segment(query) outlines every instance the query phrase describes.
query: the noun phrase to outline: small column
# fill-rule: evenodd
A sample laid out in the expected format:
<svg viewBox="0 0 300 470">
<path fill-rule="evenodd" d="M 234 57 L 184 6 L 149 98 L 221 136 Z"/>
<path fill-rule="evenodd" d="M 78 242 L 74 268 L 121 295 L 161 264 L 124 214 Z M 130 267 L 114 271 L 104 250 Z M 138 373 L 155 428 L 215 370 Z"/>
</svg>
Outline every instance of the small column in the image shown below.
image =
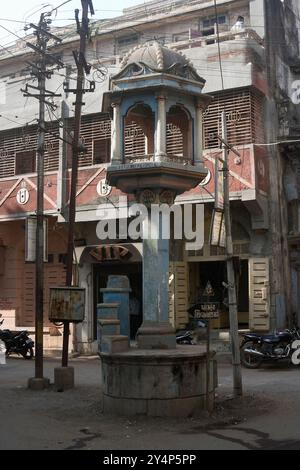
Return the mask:
<svg viewBox="0 0 300 470">
<path fill-rule="evenodd" d="M 194 137 L 195 144 L 194 145 L 194 162 L 196 166 L 203 165 L 203 109 L 202 104 L 198 102 L 196 106 L 195 130 Z"/>
<path fill-rule="evenodd" d="M 175 332 L 169 321 L 169 240 L 162 237 L 162 230 L 163 216 L 160 212 L 157 217 L 151 217 L 151 212 L 149 207 L 148 212 L 148 217 L 143 223 L 143 230 L 144 234 L 143 243 L 143 323 L 138 331 L 138 347 L 141 349 L 172 349 L 176 348 L 176 343 Z"/>
<path fill-rule="evenodd" d="M 161 95 L 156 97 L 157 103 L 156 123 L 155 142 L 155 161 L 161 161 L 161 157 L 166 156 L 166 148 L 167 150 L 166 141 L 166 97 Z"/>
<path fill-rule="evenodd" d="M 121 139 L 122 125 L 121 119 L 120 104 L 119 102 L 115 102 L 111 105 L 113 109 L 113 119 L 111 127 L 111 165 L 118 165 L 122 163 Z"/>
</svg>

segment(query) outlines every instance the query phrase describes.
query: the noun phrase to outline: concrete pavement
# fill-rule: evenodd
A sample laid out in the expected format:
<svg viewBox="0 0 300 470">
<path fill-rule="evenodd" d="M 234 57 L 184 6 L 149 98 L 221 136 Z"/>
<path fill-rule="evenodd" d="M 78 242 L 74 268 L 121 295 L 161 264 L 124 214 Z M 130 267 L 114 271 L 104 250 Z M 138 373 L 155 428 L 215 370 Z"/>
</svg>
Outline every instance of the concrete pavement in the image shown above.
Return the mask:
<svg viewBox="0 0 300 470">
<path fill-rule="evenodd" d="M 27 379 L 34 375 L 34 362 L 11 357 L 5 366 L 0 366 L 0 411 L 2 419 L 0 434 L 0 449 L 99 449 L 103 450 L 126 449 L 200 450 L 205 449 L 300 449 L 300 378 L 299 369 L 285 365 L 277 366 L 268 366 L 255 371 L 243 369 L 245 395 L 243 399 L 231 400 L 231 365 L 223 362 L 219 366 L 219 383 L 217 407 L 212 417 L 208 417 L 206 413 L 197 418 L 177 419 L 165 419 L 137 417 L 133 419 L 103 416 L 101 410 L 100 362 L 98 358 L 79 358 L 69 361 L 75 369 L 76 388 L 62 393 L 55 392 L 52 387 L 48 390 L 36 392 L 26 389 Z M 45 359 L 45 376 L 50 378 L 53 384 L 53 369 L 59 365 L 59 361 L 55 359 Z"/>
</svg>

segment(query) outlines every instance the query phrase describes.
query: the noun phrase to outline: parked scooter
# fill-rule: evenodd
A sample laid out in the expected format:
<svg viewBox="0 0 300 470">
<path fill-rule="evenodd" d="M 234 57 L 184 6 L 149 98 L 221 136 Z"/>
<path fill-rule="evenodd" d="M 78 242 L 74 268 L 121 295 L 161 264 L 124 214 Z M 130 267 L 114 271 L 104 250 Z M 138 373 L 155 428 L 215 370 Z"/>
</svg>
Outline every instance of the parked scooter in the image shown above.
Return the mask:
<svg viewBox="0 0 300 470">
<path fill-rule="evenodd" d="M 264 361 L 275 362 L 279 360 L 291 360 L 293 355 L 296 350 L 297 346 L 293 345 L 294 342 L 300 340 L 300 330 L 296 325 L 290 330 L 288 330 L 272 335 L 245 334 L 244 339 L 241 345 L 241 362 L 246 368 L 253 369 L 259 368 Z"/>
<path fill-rule="evenodd" d="M 202 338 L 200 337 L 204 337 L 206 333 L 207 323 L 205 320 L 202 320 L 195 317 L 195 311 L 198 305 L 193 305 L 188 311 L 189 317 L 189 321 L 187 325 L 187 329 L 182 331 L 177 332 L 176 336 L 176 340 L 177 344 L 196 345 L 198 340 Z M 199 333 L 201 330 L 201 336 Z"/>
<path fill-rule="evenodd" d="M 186 345 L 192 345 L 196 344 L 193 340 L 193 332 L 188 330 L 184 331 L 179 331 L 176 335 L 176 342 L 177 344 Z"/>
<path fill-rule="evenodd" d="M 32 359 L 33 355 L 34 355 L 33 351 L 34 343 L 32 339 L 28 336 L 28 332 L 24 330 L 19 332 L 13 332 L 7 329 L 3 330 L 0 330 L 0 339 L 4 342 L 6 349 L 5 355 L 8 356 L 12 353 L 15 353 L 24 357 L 24 359 Z M 3 323 L 4 319 L 0 323 L 0 327 Z"/>
</svg>

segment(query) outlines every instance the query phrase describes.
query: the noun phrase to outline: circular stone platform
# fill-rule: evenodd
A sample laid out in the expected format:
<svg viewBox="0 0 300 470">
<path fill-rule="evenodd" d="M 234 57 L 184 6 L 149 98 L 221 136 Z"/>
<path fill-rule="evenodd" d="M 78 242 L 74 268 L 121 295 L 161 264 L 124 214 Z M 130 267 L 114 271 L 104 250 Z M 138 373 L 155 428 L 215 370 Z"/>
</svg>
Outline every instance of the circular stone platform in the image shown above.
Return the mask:
<svg viewBox="0 0 300 470">
<path fill-rule="evenodd" d="M 102 367 L 103 397 L 103 413 L 129 416 L 134 415 L 181 417 L 193 416 L 205 408 L 206 398 L 206 354 L 203 347 L 197 346 L 179 346 L 175 350 L 147 350 L 133 349 L 117 354 L 109 354 L 101 353 Z M 210 398 L 212 405 L 214 401 L 214 393 L 217 386 L 216 361 L 214 359 L 215 353 L 211 351 L 210 360 L 211 375 L 210 386 Z"/>
</svg>

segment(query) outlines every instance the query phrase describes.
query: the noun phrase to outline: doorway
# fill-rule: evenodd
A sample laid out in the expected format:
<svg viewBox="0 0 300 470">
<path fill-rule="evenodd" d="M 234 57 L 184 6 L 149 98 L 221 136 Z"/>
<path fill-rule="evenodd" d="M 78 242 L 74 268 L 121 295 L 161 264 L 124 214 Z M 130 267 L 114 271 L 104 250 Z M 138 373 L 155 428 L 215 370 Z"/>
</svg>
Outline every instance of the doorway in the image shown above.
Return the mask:
<svg viewBox="0 0 300 470">
<path fill-rule="evenodd" d="M 210 282 L 214 292 L 209 301 L 220 302 L 220 319 L 212 321 L 212 327 L 216 329 L 222 328 L 227 330 L 230 326 L 229 321 L 228 296 L 228 292 L 226 287 L 227 281 L 227 267 L 225 261 L 206 261 L 192 264 L 195 265 L 191 271 L 193 279 L 190 279 L 190 300 L 192 304 L 207 300 L 203 295 L 207 283 Z M 249 329 L 249 283 L 248 260 L 241 260 L 235 264 L 237 289 L 238 317 L 239 328 L 244 329 Z"/>
</svg>

